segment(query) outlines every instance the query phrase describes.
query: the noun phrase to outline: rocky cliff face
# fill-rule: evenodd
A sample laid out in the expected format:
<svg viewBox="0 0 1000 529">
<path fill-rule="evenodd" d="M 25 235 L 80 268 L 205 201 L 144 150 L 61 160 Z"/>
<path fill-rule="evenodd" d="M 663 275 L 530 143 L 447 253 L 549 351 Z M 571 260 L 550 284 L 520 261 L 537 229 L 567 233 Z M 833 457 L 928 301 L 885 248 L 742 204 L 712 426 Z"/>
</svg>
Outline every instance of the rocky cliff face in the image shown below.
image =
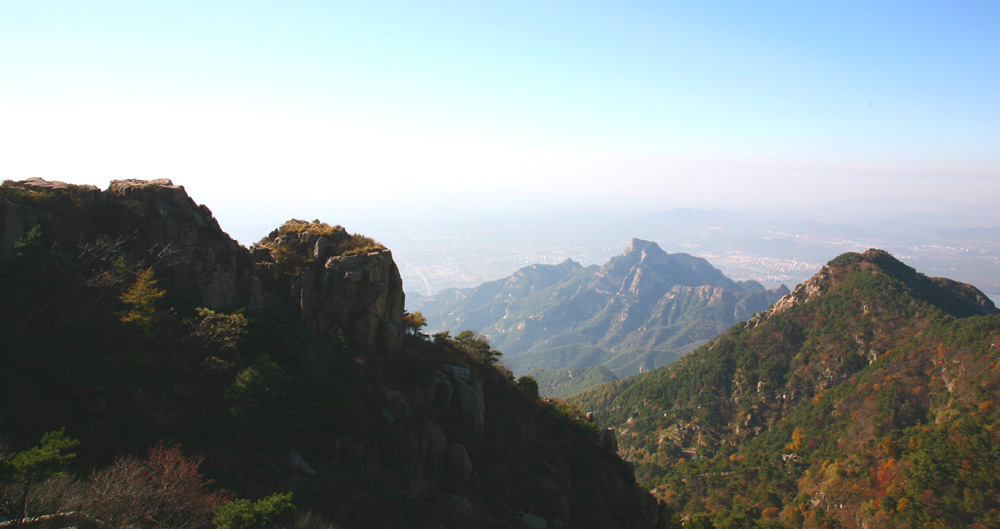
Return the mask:
<svg viewBox="0 0 1000 529">
<path fill-rule="evenodd" d="M 368 350 L 398 353 L 402 346 L 404 297 L 400 275 L 389 250 L 374 242 L 348 233 L 340 226 L 290 221 L 251 248 L 256 264 L 271 289 L 299 311 L 304 322 L 318 335 L 326 337 L 340 336 Z"/>
<path fill-rule="evenodd" d="M 157 279 L 193 304 L 219 310 L 243 306 L 253 313 L 262 306 L 266 290 L 272 292 L 297 309 L 310 329 L 325 338 L 338 335 L 369 350 L 398 352 L 402 344 L 403 293 L 401 280 L 390 251 L 378 245 L 354 253 L 343 247 L 359 239 L 339 227 L 321 235 L 309 231 L 281 233 L 278 229 L 250 252 L 229 237 L 219 226 L 208 207 L 194 203 L 183 188 L 167 180 L 120 180 L 111 182 L 107 190 L 37 179 L 6 183 L 0 199 L 0 259 L 12 259 L 19 245 L 36 226 L 73 258 L 90 253 L 95 260 L 111 261 L 128 253 L 134 266 L 155 265 Z M 308 251 L 300 259 L 282 260 L 308 246 Z"/>
<path fill-rule="evenodd" d="M 247 251 L 223 232 L 209 209 L 194 202 L 181 186 L 174 186 L 170 180 L 120 180 L 112 182 L 106 192 L 92 186 L 80 186 L 36 179 L 19 182 L 5 182 L 0 201 L 0 259 L 9 259 L 16 253 L 18 244 L 36 228 L 68 254 L 67 258 L 88 257 L 93 261 L 129 257 L 136 266 L 156 263 L 158 276 L 196 304 L 214 309 L 221 309 L 240 304 L 252 311 L 260 307 L 263 297 L 262 286 Z"/>
</svg>

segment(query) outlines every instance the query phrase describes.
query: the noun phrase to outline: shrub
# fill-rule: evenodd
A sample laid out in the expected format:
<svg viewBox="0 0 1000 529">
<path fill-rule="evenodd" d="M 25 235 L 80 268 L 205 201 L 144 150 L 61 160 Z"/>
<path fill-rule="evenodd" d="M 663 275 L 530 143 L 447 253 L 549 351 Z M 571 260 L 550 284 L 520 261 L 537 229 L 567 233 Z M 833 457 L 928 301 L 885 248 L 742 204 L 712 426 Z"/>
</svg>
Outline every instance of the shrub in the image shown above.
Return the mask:
<svg viewBox="0 0 1000 529">
<path fill-rule="evenodd" d="M 458 349 L 478 360 L 488 364 L 493 364 L 499 361 L 502 354 L 500 351 L 493 349 L 486 336 L 478 332 L 466 330 L 458 334 L 455 338 L 450 340 Z"/>
<path fill-rule="evenodd" d="M 191 328 L 191 335 L 199 340 L 213 353 L 230 358 L 226 360 L 215 356 L 210 356 L 204 359 L 204 365 L 230 367 L 232 358 L 237 348 L 247 333 L 248 319 L 241 310 L 232 314 L 218 313 L 207 308 L 196 308 L 197 317 L 184 320 Z"/>
<path fill-rule="evenodd" d="M 160 525 L 175 527 L 208 527 L 214 508 L 232 499 L 232 493 L 225 490 L 212 491 L 209 487 L 213 481 L 203 479 L 200 469 L 203 459 L 199 457 L 185 457 L 178 446 L 167 447 L 161 444 L 150 449 L 145 461 L 132 456 L 115 458 L 113 464 L 92 475 L 93 504 L 92 510 L 95 515 L 110 523 L 125 525 L 151 520 Z"/>
<path fill-rule="evenodd" d="M 280 520 L 288 513 L 294 510 L 294 506 L 291 501 L 292 493 L 276 493 L 254 502 L 244 499 L 237 499 L 216 508 L 213 521 L 218 529 L 262 529 L 277 528 Z"/>
<path fill-rule="evenodd" d="M 537 381 L 533 377 L 526 375 L 517 378 L 517 388 L 534 398 L 539 398 L 539 386 Z"/>
<path fill-rule="evenodd" d="M 427 320 L 421 312 L 417 311 L 412 313 L 404 312 L 403 318 L 404 320 L 404 327 L 407 332 L 411 334 L 418 334 L 427 324 Z"/>
</svg>

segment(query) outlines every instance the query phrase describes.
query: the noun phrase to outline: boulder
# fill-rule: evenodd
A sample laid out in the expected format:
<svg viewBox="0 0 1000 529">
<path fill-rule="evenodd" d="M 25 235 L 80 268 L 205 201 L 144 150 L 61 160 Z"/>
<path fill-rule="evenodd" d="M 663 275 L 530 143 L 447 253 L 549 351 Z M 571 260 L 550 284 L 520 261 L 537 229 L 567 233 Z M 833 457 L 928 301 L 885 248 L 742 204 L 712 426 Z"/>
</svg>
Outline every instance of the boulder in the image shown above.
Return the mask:
<svg viewBox="0 0 1000 529">
<path fill-rule="evenodd" d="M 548 524 L 546 519 L 531 513 L 524 513 L 521 518 L 522 523 L 529 529 L 548 529 Z"/>
<path fill-rule="evenodd" d="M 421 444 L 425 452 L 440 456 L 443 455 L 448 448 L 449 444 L 446 436 L 438 424 L 432 420 L 424 423 L 421 429 Z"/>
<path fill-rule="evenodd" d="M 608 428 L 599 432 L 599 438 L 602 448 L 609 454 L 618 457 L 618 444 L 614 428 Z"/>
<path fill-rule="evenodd" d="M 457 443 L 453 443 L 449 446 L 448 453 L 448 470 L 454 477 L 460 480 L 464 480 L 470 477 L 473 471 L 473 465 L 464 446 Z"/>
<path fill-rule="evenodd" d="M 454 393 L 454 387 L 451 381 L 451 377 L 443 371 L 439 371 L 434 374 L 432 385 L 433 383 L 432 395 L 434 396 L 433 403 L 440 408 L 446 408 L 451 405 L 451 400 Z"/>
<path fill-rule="evenodd" d="M 448 522 L 449 526 L 462 528 L 469 527 L 473 527 L 473 516 L 474 512 L 472 503 L 467 498 L 457 495 L 451 495 L 444 503 L 440 512 L 444 515 L 444 519 Z"/>
<path fill-rule="evenodd" d="M 317 473 L 297 450 L 293 449 L 289 451 L 289 452 L 286 458 L 287 462 L 293 469 L 304 472 L 307 474 L 315 476 Z"/>
<path fill-rule="evenodd" d="M 464 367 L 444 364 L 441 371 L 450 378 L 456 392 L 458 405 L 465 423 L 474 433 L 479 434 L 483 432 L 485 424 L 485 403 L 481 378 L 473 375 L 469 369 Z"/>
</svg>

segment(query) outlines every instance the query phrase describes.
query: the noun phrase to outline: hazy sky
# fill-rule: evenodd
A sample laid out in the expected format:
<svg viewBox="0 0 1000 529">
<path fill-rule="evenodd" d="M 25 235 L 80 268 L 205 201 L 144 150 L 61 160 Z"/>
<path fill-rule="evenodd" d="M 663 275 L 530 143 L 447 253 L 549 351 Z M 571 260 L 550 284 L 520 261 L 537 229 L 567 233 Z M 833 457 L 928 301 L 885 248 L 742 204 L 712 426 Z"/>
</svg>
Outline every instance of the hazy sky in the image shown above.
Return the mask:
<svg viewBox="0 0 1000 529">
<path fill-rule="evenodd" d="M 241 232 L 234 224 L 273 226 L 290 215 L 338 222 L 404 202 L 438 207 L 442 200 L 466 202 L 476 208 L 507 207 L 531 196 L 536 207 L 594 204 L 605 207 L 754 206 L 836 209 L 852 201 L 889 200 L 899 208 L 933 208 L 955 203 L 996 203 L 1000 189 L 1000 2 L 766 2 L 574 1 L 334 2 L 90 1 L 0 0 L 0 178 L 20 179 L 34 176 L 104 186 L 114 178 L 171 178 L 213 209 L 230 231 Z"/>
</svg>

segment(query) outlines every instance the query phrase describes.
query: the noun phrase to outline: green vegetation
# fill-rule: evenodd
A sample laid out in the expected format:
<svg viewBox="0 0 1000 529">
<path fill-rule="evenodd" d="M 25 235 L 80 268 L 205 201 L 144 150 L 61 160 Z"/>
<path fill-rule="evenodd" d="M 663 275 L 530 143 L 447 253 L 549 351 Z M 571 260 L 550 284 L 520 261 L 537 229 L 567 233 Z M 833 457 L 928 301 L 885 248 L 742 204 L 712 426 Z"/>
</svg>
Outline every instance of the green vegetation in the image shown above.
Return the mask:
<svg viewBox="0 0 1000 529">
<path fill-rule="evenodd" d="M 529 372 L 528 374 L 537 380 L 541 393 L 548 397 L 559 398 L 567 398 L 575 394 L 608 382 L 617 381 L 617 377 L 603 365 L 598 364 L 587 368 L 562 370 L 538 369 Z"/>
<path fill-rule="evenodd" d="M 291 493 L 276 493 L 255 502 L 237 498 L 228 490 L 214 490 L 213 482 L 204 478 L 200 469 L 203 458 L 185 456 L 178 446 L 169 447 L 159 444 L 151 447 L 145 460 L 130 456 L 117 456 L 109 465 L 93 470 L 84 479 L 65 472 L 76 455 L 65 451 L 78 447 L 81 443 L 65 436 L 64 429 L 44 434 L 40 445 L 0 460 L 0 483 L 17 485 L 15 489 L 0 488 L 0 511 L 26 523 L 37 524 L 44 518 L 30 518 L 43 515 L 52 523 L 86 522 L 88 526 L 152 528 L 156 527 L 217 528 L 222 529 L 275 527 L 294 507 L 291 503 Z"/>
<path fill-rule="evenodd" d="M 27 252 L 31 251 L 37 247 L 41 238 L 41 225 L 35 224 L 25 235 L 25 236 L 16 241 L 14 245 L 15 257 L 23 258 Z"/>
<path fill-rule="evenodd" d="M 487 338 L 480 333 L 466 329 L 453 338 L 447 337 L 448 341 L 462 352 L 469 355 L 478 360 L 490 364 L 497 363 L 502 355 L 502 353 L 491 346 Z"/>
<path fill-rule="evenodd" d="M 427 321 L 421 312 L 417 311 L 412 313 L 404 312 L 403 317 L 404 325 L 407 332 L 411 334 L 418 334 L 427 325 Z"/>
<path fill-rule="evenodd" d="M 517 378 L 517 388 L 534 398 L 538 398 L 540 396 L 539 391 L 539 384 L 533 377 L 526 375 Z"/>
<path fill-rule="evenodd" d="M 971 310 L 942 295 L 937 285 L 880 251 L 846 255 L 831 262 L 813 281 L 821 295 L 783 311 L 734 328 L 674 364 L 645 375 L 605 385 L 572 398 L 581 408 L 594 411 L 600 424 L 617 427 L 623 453 L 637 465 L 637 477 L 691 523 L 721 527 L 946 527 L 997 526 L 1000 520 L 999 470 L 1000 415 L 993 404 L 1000 401 L 1000 358 L 993 346 L 1000 335 L 1000 315 L 955 317 Z"/>
<path fill-rule="evenodd" d="M 278 528 L 280 520 L 295 508 L 291 501 L 292 493 L 288 493 L 277 493 L 255 501 L 243 499 L 237 499 L 217 507 L 213 521 L 218 529 L 265 529 Z"/>
<path fill-rule="evenodd" d="M 11 505 L 8 498 L 4 498 L 5 510 L 13 515 L 14 519 L 21 520 L 27 515 L 27 501 L 32 488 L 42 482 L 61 475 L 75 457 L 75 454 L 65 452 L 78 446 L 79 442 L 65 436 L 65 428 L 43 434 L 40 445 L 17 453 L 8 459 L 0 457 L 0 483 L 9 483 L 21 488 L 15 496 L 17 505 Z"/>
</svg>

